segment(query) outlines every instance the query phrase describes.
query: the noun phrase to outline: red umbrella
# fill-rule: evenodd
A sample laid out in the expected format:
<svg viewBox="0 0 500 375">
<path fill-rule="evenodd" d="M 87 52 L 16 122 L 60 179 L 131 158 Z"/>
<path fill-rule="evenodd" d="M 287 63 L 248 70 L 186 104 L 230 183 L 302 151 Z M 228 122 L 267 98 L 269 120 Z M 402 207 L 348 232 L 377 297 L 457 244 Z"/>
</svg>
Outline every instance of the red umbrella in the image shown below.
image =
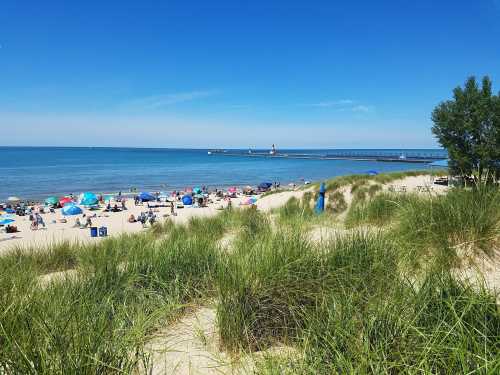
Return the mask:
<svg viewBox="0 0 500 375">
<path fill-rule="evenodd" d="M 59 204 L 63 207 L 65 205 L 69 203 L 73 203 L 73 199 L 69 197 L 64 197 L 59 200 Z"/>
</svg>

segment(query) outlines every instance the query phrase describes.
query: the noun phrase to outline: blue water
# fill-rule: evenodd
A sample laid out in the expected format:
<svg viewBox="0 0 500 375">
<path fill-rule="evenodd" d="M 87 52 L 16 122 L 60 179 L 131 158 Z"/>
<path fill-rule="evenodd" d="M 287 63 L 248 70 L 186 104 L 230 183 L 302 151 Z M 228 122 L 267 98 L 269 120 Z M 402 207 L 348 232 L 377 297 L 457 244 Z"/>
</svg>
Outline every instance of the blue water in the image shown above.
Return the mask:
<svg viewBox="0 0 500 375">
<path fill-rule="evenodd" d="M 211 187 L 223 187 L 233 185 L 255 185 L 263 181 L 279 181 L 283 184 L 298 182 L 302 178 L 313 182 L 333 176 L 365 172 L 369 170 L 386 171 L 396 171 L 426 168 L 425 164 L 397 163 L 388 163 L 369 161 L 302 160 L 298 159 L 233 157 L 214 154 L 209 156 L 206 150 L 168 149 L 100 148 L 70 148 L 0 147 L 0 201 L 14 195 L 26 199 L 40 199 L 51 195 L 76 194 L 83 191 L 104 192 L 128 191 L 132 187 L 142 190 L 153 191 L 178 189 L 189 186 L 204 185 Z M 315 153 L 323 155 L 334 150 L 279 150 L 288 153 Z M 379 153 L 393 154 L 403 152 L 411 155 L 411 150 L 375 150 Z M 429 153 L 437 153 L 445 158 L 446 154 L 441 150 L 418 150 Z"/>
</svg>

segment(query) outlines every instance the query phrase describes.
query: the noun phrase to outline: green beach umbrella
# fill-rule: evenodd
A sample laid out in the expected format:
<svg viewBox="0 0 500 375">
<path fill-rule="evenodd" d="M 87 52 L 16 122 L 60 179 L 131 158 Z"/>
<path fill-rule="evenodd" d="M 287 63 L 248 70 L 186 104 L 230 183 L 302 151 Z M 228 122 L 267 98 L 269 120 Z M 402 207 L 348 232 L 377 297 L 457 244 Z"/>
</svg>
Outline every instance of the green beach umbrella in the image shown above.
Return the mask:
<svg viewBox="0 0 500 375">
<path fill-rule="evenodd" d="M 45 203 L 48 205 L 57 205 L 59 203 L 59 199 L 55 196 L 51 196 L 47 198 L 46 197 Z"/>
</svg>

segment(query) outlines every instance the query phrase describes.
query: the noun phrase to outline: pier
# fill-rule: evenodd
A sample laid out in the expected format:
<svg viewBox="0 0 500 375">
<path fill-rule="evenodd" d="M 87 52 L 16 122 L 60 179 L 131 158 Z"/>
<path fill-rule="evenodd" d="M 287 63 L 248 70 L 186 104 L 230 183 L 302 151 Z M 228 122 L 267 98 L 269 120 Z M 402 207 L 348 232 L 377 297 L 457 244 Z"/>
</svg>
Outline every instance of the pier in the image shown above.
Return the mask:
<svg viewBox="0 0 500 375">
<path fill-rule="evenodd" d="M 269 152 L 259 151 L 221 150 L 209 150 L 208 155 L 215 155 L 239 157 L 276 158 L 299 159 L 324 160 L 341 160 L 364 161 L 390 162 L 409 163 L 418 163 L 423 164 L 447 158 L 447 156 L 438 152 L 429 152 L 409 151 L 404 153 L 387 151 L 377 151 L 361 150 L 357 151 L 351 150 L 333 150 L 323 154 L 313 154 L 289 152 Z"/>
</svg>

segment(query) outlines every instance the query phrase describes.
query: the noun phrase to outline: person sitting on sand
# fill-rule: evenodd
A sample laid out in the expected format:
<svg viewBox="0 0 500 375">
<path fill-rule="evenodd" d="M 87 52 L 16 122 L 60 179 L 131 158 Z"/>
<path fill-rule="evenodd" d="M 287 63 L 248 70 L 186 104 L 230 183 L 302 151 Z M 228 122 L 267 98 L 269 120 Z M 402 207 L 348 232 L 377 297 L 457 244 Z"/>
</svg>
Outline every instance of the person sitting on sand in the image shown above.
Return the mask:
<svg viewBox="0 0 500 375">
<path fill-rule="evenodd" d="M 37 222 L 37 226 L 43 226 L 44 229 L 46 227 L 44 221 L 42 217 L 39 213 L 36 213 L 35 216 Z"/>
<path fill-rule="evenodd" d="M 112 212 L 120 212 L 120 211 L 118 207 L 116 203 L 113 207 Z"/>
<path fill-rule="evenodd" d="M 123 198 L 121 201 L 121 207 L 123 211 L 126 210 L 127 210 L 125 203 L 125 201 Z"/>
<path fill-rule="evenodd" d="M 130 223 L 134 223 L 138 221 L 136 220 L 134 215 L 132 214 L 131 214 L 128 219 L 129 224 Z"/>
<path fill-rule="evenodd" d="M 5 229 L 6 233 L 17 233 L 18 231 L 17 226 L 7 225 Z"/>
<path fill-rule="evenodd" d="M 75 221 L 75 224 L 72 226 L 75 228 L 81 228 L 82 226 L 80 219 L 77 217 Z"/>
<path fill-rule="evenodd" d="M 154 224 L 156 220 L 156 216 L 154 215 L 153 215 L 149 217 L 149 222 L 152 227 L 153 225 Z"/>
<path fill-rule="evenodd" d="M 85 225 L 84 224 L 83 228 L 88 228 L 92 227 L 92 222 L 90 217 L 87 217 Z"/>
</svg>

